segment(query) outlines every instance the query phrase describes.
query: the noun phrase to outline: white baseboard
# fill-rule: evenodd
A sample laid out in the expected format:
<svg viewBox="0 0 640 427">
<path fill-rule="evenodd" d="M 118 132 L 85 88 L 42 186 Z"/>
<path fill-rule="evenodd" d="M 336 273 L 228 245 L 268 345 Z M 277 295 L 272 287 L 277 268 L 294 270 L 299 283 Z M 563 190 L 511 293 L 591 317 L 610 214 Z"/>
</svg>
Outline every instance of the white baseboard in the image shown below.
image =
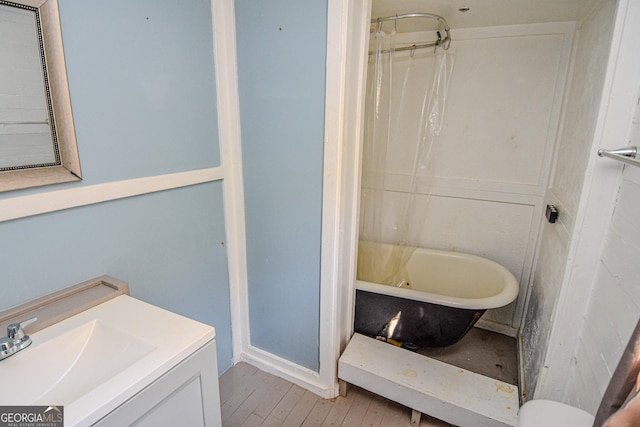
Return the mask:
<svg viewBox="0 0 640 427">
<path fill-rule="evenodd" d="M 270 353 L 252 346 L 249 346 L 248 350 L 241 354 L 240 360 L 250 364 L 264 371 L 293 383 L 323 398 L 332 398 L 338 396 L 337 381 L 334 387 L 328 389 L 320 380 L 319 373 L 274 355 Z"/>
</svg>

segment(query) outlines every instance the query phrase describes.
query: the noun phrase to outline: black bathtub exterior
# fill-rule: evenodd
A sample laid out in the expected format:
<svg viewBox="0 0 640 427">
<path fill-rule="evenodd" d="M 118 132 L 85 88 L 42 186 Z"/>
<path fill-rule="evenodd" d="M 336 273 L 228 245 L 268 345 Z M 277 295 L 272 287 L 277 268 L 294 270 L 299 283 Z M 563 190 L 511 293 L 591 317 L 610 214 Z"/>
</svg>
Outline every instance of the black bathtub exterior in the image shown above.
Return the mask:
<svg viewBox="0 0 640 427">
<path fill-rule="evenodd" d="M 382 337 L 400 342 L 409 349 L 449 346 L 459 341 L 477 321 L 486 310 L 482 309 L 464 309 L 391 296 L 357 289 L 356 293 L 355 316 L 354 332 L 373 337 Z M 398 315 L 398 320 L 390 335 L 390 321 Z"/>
</svg>

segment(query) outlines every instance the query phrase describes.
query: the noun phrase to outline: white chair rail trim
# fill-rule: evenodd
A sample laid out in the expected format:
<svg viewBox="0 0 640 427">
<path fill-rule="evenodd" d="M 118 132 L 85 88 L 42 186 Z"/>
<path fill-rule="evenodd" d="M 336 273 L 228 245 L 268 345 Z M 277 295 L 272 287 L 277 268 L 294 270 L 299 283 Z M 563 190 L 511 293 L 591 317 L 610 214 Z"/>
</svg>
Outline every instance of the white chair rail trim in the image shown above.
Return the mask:
<svg viewBox="0 0 640 427">
<path fill-rule="evenodd" d="M 78 207 L 161 191 L 183 187 L 220 180 L 224 179 L 224 167 L 219 167 L 210 168 L 141 178 L 85 186 L 69 189 L 39 193 L 0 200 L 0 222 L 6 221 Z"/>
</svg>

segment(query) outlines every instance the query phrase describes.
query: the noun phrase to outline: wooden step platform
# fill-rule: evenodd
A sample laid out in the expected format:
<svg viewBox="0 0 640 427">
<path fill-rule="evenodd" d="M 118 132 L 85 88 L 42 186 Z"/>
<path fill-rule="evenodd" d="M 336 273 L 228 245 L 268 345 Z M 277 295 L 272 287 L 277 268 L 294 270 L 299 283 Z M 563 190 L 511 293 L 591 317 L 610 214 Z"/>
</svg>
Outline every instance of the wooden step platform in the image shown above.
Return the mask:
<svg viewBox="0 0 640 427">
<path fill-rule="evenodd" d="M 519 407 L 517 386 L 500 381 L 459 368 L 359 334 L 355 333 L 339 361 L 339 380 L 358 386 L 415 410 L 461 427 L 480 427 L 515 426 Z"/>
</svg>

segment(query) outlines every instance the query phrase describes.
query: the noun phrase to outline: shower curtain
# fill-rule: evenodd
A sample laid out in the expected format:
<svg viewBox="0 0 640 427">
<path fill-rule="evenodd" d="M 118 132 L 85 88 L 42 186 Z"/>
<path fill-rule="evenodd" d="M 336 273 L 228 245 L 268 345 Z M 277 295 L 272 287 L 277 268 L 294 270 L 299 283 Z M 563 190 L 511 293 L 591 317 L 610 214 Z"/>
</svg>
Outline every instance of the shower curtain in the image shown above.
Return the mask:
<svg viewBox="0 0 640 427">
<path fill-rule="evenodd" d="M 431 163 L 437 148 L 442 125 L 448 86 L 453 64 L 453 54 L 441 48 L 407 52 L 395 52 L 396 36 L 395 29 L 387 34 L 380 29 L 372 34 L 374 50 L 370 55 L 367 88 L 360 215 L 360 240 L 357 271 L 358 279 L 378 283 L 400 286 L 405 285 L 408 279 L 406 264 L 415 249 L 419 244 L 426 217 L 433 179 Z M 409 160 L 402 165 L 401 188 L 389 181 L 397 181 L 397 175 L 391 178 L 387 166 L 390 155 L 401 147 L 412 152 L 405 156 Z M 412 117 L 412 123 L 406 124 L 407 117 Z M 379 245 L 370 243 L 386 243 L 391 245 Z M 411 104 L 406 102 L 411 97 Z"/>
</svg>

